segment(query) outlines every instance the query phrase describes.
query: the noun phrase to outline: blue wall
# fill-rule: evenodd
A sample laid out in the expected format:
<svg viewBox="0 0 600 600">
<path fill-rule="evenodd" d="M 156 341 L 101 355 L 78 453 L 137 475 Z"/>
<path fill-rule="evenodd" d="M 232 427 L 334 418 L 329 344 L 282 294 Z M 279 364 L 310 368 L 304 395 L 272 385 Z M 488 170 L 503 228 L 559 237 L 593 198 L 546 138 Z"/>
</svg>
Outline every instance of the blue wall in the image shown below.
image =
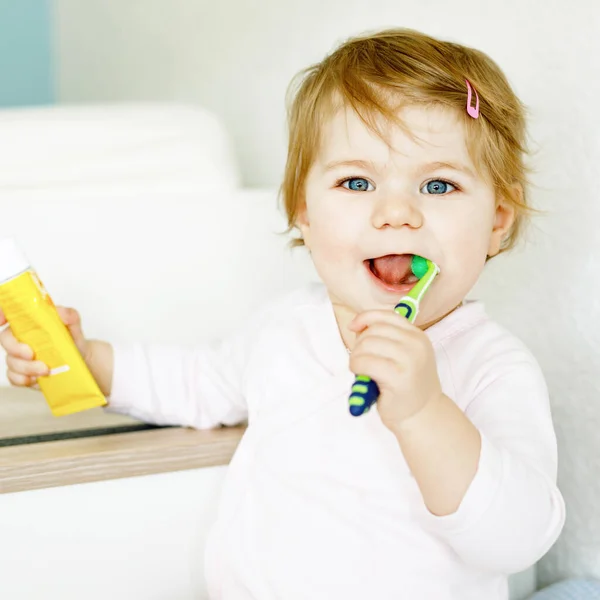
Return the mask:
<svg viewBox="0 0 600 600">
<path fill-rule="evenodd" d="M 50 104 L 54 99 L 51 40 L 51 0 L 0 0 L 0 107 L 26 105 Z"/>
</svg>

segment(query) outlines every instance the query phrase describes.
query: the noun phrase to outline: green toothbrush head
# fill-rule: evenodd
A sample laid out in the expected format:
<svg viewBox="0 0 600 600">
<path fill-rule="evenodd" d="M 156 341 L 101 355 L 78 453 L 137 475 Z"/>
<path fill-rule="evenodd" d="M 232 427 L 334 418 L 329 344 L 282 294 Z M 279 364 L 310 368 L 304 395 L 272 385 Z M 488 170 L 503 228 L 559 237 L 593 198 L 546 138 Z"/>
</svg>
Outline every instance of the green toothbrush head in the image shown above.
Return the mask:
<svg viewBox="0 0 600 600">
<path fill-rule="evenodd" d="M 417 255 L 414 255 L 411 262 L 411 269 L 414 276 L 421 280 L 427 272 L 429 267 L 427 259 Z"/>
<path fill-rule="evenodd" d="M 427 290 L 439 272 L 439 269 L 437 265 L 431 261 L 423 257 L 416 255 L 414 255 L 411 261 L 411 268 L 412 272 L 419 280 L 408 293 L 408 296 L 418 301 Z"/>
<path fill-rule="evenodd" d="M 418 255 L 414 255 L 411 262 L 411 268 L 412 272 L 419 280 L 409 292 L 400 301 L 394 308 L 395 312 L 409 320 L 409 322 L 414 323 L 419 310 L 419 304 L 423 296 L 430 286 L 440 271 L 438 266 L 434 263 Z"/>
</svg>

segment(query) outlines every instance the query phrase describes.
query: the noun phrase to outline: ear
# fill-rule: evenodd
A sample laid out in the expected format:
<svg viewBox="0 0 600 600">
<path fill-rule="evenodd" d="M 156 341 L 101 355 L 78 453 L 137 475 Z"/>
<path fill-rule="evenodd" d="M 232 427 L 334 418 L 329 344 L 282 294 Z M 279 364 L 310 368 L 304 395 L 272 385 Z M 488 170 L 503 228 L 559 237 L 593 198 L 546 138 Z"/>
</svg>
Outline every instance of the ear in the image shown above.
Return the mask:
<svg viewBox="0 0 600 600">
<path fill-rule="evenodd" d="M 497 255 L 501 250 L 503 242 L 509 234 L 512 227 L 515 221 L 516 215 L 515 203 L 505 199 L 501 199 L 496 205 L 493 228 L 491 233 L 488 251 L 488 257 L 490 258 Z M 514 188 L 514 194 L 522 198 L 522 188 L 519 186 Z"/>
<path fill-rule="evenodd" d="M 300 230 L 302 237 L 305 246 L 310 250 L 310 225 L 306 205 L 304 205 L 298 212 L 295 222 L 296 227 Z"/>
</svg>

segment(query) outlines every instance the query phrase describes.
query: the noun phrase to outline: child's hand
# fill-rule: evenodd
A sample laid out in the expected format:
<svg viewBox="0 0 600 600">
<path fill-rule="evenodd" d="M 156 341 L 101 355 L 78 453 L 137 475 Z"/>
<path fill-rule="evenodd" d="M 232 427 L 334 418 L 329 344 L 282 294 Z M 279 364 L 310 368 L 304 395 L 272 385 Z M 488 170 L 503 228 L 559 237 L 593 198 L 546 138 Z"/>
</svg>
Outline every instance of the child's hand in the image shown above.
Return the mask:
<svg viewBox="0 0 600 600">
<path fill-rule="evenodd" d="M 378 411 L 383 422 L 392 431 L 404 421 L 419 412 L 429 401 L 442 395 L 441 384 L 438 376 L 433 347 L 424 332 L 393 311 L 375 310 L 359 314 L 349 325 L 349 329 L 357 333 L 356 341 L 350 357 L 350 368 L 354 373 L 369 376 L 378 384 L 381 394 L 377 403 Z"/>
<path fill-rule="evenodd" d="M 37 377 L 48 375 L 48 367 L 40 361 L 34 360 L 34 353 L 30 347 L 17 341 L 9 327 L 0 332 L 0 346 L 7 352 L 7 375 L 10 383 L 15 386 L 28 387 L 35 385 Z M 73 308 L 57 307 L 60 318 L 67 325 L 77 347 L 85 360 L 88 353 L 88 343 L 83 334 L 79 314 Z M 7 323 L 6 318 L 0 309 L 0 328 Z"/>
</svg>

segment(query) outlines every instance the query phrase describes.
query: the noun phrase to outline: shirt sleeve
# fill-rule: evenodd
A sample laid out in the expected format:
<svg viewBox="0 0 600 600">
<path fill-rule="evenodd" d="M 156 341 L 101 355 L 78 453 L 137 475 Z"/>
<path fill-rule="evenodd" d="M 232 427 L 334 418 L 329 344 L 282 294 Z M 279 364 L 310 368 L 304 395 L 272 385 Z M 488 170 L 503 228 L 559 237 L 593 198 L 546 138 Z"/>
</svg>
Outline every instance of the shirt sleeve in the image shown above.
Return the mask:
<svg viewBox="0 0 600 600">
<path fill-rule="evenodd" d="M 457 512 L 451 515 L 438 517 L 428 512 L 424 516 L 425 526 L 443 538 L 466 563 L 488 571 L 507 574 L 524 570 L 541 558 L 556 541 L 564 525 L 565 515 L 564 501 L 556 485 L 557 469 L 557 446 L 550 412 L 547 388 L 541 370 L 532 357 L 504 369 L 478 393 L 464 412 L 481 433 L 481 449 L 477 472 Z"/>
<path fill-rule="evenodd" d="M 135 344 L 114 346 L 114 365 L 112 389 L 107 410 L 128 415 L 151 424 L 188 426 L 199 429 L 238 424 L 246 420 L 248 412 L 244 391 L 244 379 L 252 350 L 256 327 L 246 326 L 234 334 L 217 341 L 209 342 L 192 347 Z"/>
</svg>

